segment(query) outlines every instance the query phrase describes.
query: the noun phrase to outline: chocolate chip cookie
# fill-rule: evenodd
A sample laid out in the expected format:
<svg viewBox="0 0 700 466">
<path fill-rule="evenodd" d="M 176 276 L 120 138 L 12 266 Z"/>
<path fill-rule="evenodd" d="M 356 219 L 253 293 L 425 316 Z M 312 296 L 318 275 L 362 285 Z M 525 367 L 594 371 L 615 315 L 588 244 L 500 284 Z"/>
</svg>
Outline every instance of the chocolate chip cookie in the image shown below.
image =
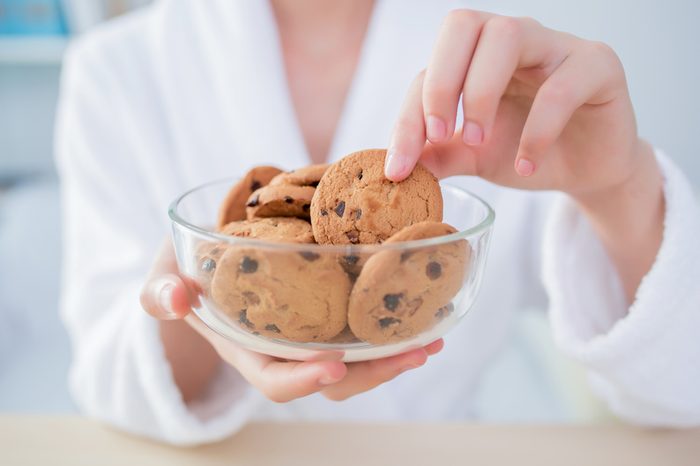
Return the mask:
<svg viewBox="0 0 700 466">
<path fill-rule="evenodd" d="M 233 185 L 220 205 L 217 222 L 217 230 L 233 221 L 242 220 L 246 219 L 246 203 L 251 194 L 258 189 L 268 184 L 271 179 L 282 172 L 280 169 L 270 166 L 259 166 L 252 169 L 241 179 Z"/>
<path fill-rule="evenodd" d="M 301 243 L 314 243 L 314 240 L 311 227 L 309 223 L 301 219 L 290 217 L 272 217 L 268 218 L 255 218 L 248 220 L 238 221 L 232 222 L 226 225 L 221 229 L 221 233 L 228 235 L 239 237 L 262 238 L 266 240 L 273 241 Z"/>
<path fill-rule="evenodd" d="M 442 196 L 438 180 L 426 169 L 418 164 L 409 177 L 399 183 L 388 180 L 383 173 L 386 150 L 364 150 L 347 156 L 329 167 L 319 183 L 311 205 L 311 221 L 316 242 L 323 244 L 362 244 L 381 243 L 404 227 L 423 221 L 442 221 Z"/>
<path fill-rule="evenodd" d="M 308 186 L 301 186 L 286 185 L 282 186 L 267 186 L 259 189 L 251 194 L 246 204 L 247 219 L 251 219 L 257 217 L 296 217 L 306 219 L 310 219 L 310 205 L 315 192 L 315 188 Z"/>
<path fill-rule="evenodd" d="M 270 181 L 269 186 L 276 186 L 289 185 L 300 186 L 307 186 L 316 187 L 324 174 L 330 165 L 331 164 L 315 164 L 288 172 L 281 173 L 277 175 Z"/>
<path fill-rule="evenodd" d="M 211 286 L 212 299 L 218 308 L 247 330 L 271 337 L 297 342 L 315 342 L 326 341 L 337 335 L 345 328 L 347 321 L 347 303 L 351 285 L 349 279 L 333 255 L 316 253 L 312 251 L 283 251 L 230 246 L 218 264 Z"/>
<path fill-rule="evenodd" d="M 375 254 L 368 259 L 351 292 L 348 307 L 348 323 L 353 333 L 360 339 L 375 344 L 380 344 L 409 339 L 429 329 L 452 312 L 451 301 L 461 288 L 469 261 L 471 250 L 466 240 L 455 240 L 447 243 L 408 250 L 386 250 Z M 430 238 L 454 233 L 458 230 L 449 225 L 436 222 L 422 222 L 404 228 L 387 240 L 386 244 Z"/>
</svg>

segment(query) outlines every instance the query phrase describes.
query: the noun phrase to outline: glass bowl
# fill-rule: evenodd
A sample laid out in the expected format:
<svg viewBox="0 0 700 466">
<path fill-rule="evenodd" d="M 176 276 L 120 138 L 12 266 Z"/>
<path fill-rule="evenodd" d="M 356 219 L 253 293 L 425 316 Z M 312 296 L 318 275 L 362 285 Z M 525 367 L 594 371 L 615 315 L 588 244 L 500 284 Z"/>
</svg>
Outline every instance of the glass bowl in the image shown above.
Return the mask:
<svg viewBox="0 0 700 466">
<path fill-rule="evenodd" d="M 294 360 L 316 360 L 328 357 L 353 362 L 387 357 L 426 345 L 443 336 L 463 318 L 472 305 L 479 290 L 495 215 L 491 207 L 476 195 L 452 185 L 441 183 L 444 206 L 443 221 L 457 229 L 456 233 L 421 240 L 371 245 L 328 245 L 274 242 L 257 239 L 224 235 L 214 230 L 215 217 L 211 206 L 218 206 L 235 180 L 228 179 L 208 183 L 188 191 L 172 202 L 169 211 L 178 266 L 196 301 L 193 312 L 213 331 L 244 348 L 280 358 Z M 284 320 L 284 325 L 265 324 L 264 319 L 271 315 Z"/>
</svg>

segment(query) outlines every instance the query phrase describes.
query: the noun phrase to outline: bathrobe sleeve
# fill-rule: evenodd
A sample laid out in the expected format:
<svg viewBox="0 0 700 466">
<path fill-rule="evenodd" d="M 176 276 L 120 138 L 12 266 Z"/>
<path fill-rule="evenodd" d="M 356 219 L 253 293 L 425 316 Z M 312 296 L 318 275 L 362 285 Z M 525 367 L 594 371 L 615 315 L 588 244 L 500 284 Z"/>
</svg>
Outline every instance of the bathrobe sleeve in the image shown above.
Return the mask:
<svg viewBox="0 0 700 466">
<path fill-rule="evenodd" d="M 619 417 L 635 423 L 664 426 L 700 426 L 700 240 L 700 210 L 696 199 L 684 175 L 665 155 L 657 151 L 657 159 L 665 179 L 664 190 L 666 207 L 663 240 L 654 264 L 642 281 L 631 306 L 627 306 L 619 279 L 601 244 L 587 221 L 570 200 L 561 198 L 552 211 L 544 236 L 543 278 L 550 300 L 550 314 L 555 340 L 563 350 L 587 368 L 592 388 Z"/>
<path fill-rule="evenodd" d="M 212 441 L 228 436 L 248 420 L 260 397 L 231 367 L 223 365 L 202 401 L 186 406 L 174 381 L 160 339 L 158 322 L 143 311 L 139 303 L 139 293 L 150 263 L 169 229 L 165 209 L 155 201 L 154 187 L 165 174 L 168 154 L 160 154 L 139 131 L 143 113 L 132 109 L 134 89 L 129 87 L 129 76 L 111 66 L 119 57 L 104 58 L 109 51 L 99 45 L 100 38 L 91 34 L 90 40 L 73 45 L 65 58 L 56 130 L 56 160 L 62 183 L 64 261 L 61 312 L 72 341 L 74 356 L 69 378 L 70 389 L 78 406 L 84 413 L 134 433 L 182 445 Z M 142 162 L 154 157 L 162 158 L 163 173 L 147 173 Z"/>
</svg>

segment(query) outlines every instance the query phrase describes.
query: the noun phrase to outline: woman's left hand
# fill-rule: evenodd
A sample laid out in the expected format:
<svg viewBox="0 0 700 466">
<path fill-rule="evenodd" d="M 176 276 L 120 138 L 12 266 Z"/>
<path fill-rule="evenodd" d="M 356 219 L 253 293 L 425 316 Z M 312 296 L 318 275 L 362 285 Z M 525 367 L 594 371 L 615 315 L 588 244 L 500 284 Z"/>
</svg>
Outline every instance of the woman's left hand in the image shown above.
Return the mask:
<svg viewBox="0 0 700 466">
<path fill-rule="evenodd" d="M 652 156 L 646 145 L 640 142 L 622 65 L 613 50 L 602 43 L 586 41 L 566 33 L 548 29 L 532 19 L 507 17 L 469 10 L 454 10 L 445 20 L 427 69 L 416 78 L 410 90 L 394 131 L 386 167 L 387 178 L 397 181 L 407 177 L 419 159 L 439 177 L 454 175 L 475 175 L 504 186 L 531 189 L 552 189 L 566 192 L 576 197 L 612 188 L 629 180 L 634 174 L 642 156 Z M 465 123 L 460 131 L 455 132 L 457 108 L 461 96 Z"/>
<path fill-rule="evenodd" d="M 397 182 L 407 177 L 419 160 L 440 178 L 455 175 L 474 175 L 504 186 L 526 189 L 557 190 L 570 194 L 592 223 L 618 270 L 628 299 L 632 300 L 641 279 L 651 267 L 662 240 L 664 208 L 663 181 L 652 148 L 638 137 L 635 118 L 621 61 L 610 47 L 547 28 L 532 19 L 507 17 L 469 10 L 455 10 L 450 13 L 443 24 L 427 69 L 416 77 L 409 91 L 392 136 L 385 167 L 386 177 Z M 456 130 L 456 114 L 461 97 L 464 119 L 461 130 Z"/>
</svg>

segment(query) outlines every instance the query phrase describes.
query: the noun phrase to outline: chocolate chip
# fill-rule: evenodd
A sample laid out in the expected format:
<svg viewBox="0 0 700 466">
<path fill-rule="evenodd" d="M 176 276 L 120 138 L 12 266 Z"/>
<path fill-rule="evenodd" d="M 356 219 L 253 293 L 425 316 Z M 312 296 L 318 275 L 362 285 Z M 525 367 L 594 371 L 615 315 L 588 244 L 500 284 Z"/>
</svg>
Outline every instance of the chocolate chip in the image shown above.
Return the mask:
<svg viewBox="0 0 700 466">
<path fill-rule="evenodd" d="M 310 183 L 309 182 L 308 186 L 316 188 L 319 184 L 319 181 L 314 181 Z"/>
<path fill-rule="evenodd" d="M 310 208 L 310 204 L 305 204 L 302 206 L 302 210 L 305 212 L 309 212 Z"/>
<path fill-rule="evenodd" d="M 429 279 L 434 280 L 438 279 L 441 275 L 442 273 L 442 269 L 441 265 L 437 262 L 432 261 L 434 262 L 429 262 L 426 267 L 426 275 L 427 275 Z"/>
<path fill-rule="evenodd" d="M 248 320 L 247 315 L 247 309 L 244 309 L 240 311 L 239 316 L 239 322 L 249 328 L 254 328 L 254 324 Z"/>
<path fill-rule="evenodd" d="M 320 258 L 319 254 L 308 251 L 304 251 L 299 253 L 304 259 L 310 262 L 316 261 Z"/>
<path fill-rule="evenodd" d="M 255 260 L 245 255 L 239 266 L 239 270 L 243 273 L 247 274 L 256 272 L 258 268 L 258 262 Z"/>
<path fill-rule="evenodd" d="M 259 201 L 259 195 L 260 194 L 256 195 L 251 199 L 247 202 L 246 206 L 249 207 L 254 207 L 258 205 Z"/>
<path fill-rule="evenodd" d="M 320 211 L 320 215 L 323 216 L 327 216 L 328 214 L 327 210 L 323 209 Z"/>
<path fill-rule="evenodd" d="M 357 176 L 358 180 L 362 180 L 363 176 L 363 172 L 361 169 Z"/>
<path fill-rule="evenodd" d="M 204 260 L 202 264 L 201 265 L 201 270 L 204 272 L 209 273 L 215 270 L 216 266 L 216 262 L 213 259 L 209 258 L 205 260 Z"/>
<path fill-rule="evenodd" d="M 292 204 L 294 201 L 294 199 L 292 197 L 288 196 L 284 196 L 283 201 L 288 204 Z"/>
<path fill-rule="evenodd" d="M 378 320 L 380 328 L 386 328 L 392 325 L 396 325 L 401 323 L 401 321 L 402 320 L 391 317 L 385 317 Z"/>
<path fill-rule="evenodd" d="M 454 305 L 451 303 L 446 304 L 448 305 L 443 306 L 436 311 L 435 316 L 436 318 L 441 319 L 445 317 L 454 310 Z"/>
<path fill-rule="evenodd" d="M 268 324 L 265 326 L 265 330 L 270 331 L 276 333 L 280 333 L 280 331 L 278 327 L 276 325 L 272 324 Z"/>
<path fill-rule="evenodd" d="M 353 255 L 349 255 L 343 257 L 344 262 L 349 265 L 353 265 L 357 264 L 360 258 L 361 257 Z"/>
<path fill-rule="evenodd" d="M 355 212 L 355 219 L 358 220 L 362 217 L 362 211 L 361 209 L 357 209 Z"/>
<path fill-rule="evenodd" d="M 412 251 L 405 251 L 401 253 L 400 258 L 400 262 L 404 262 L 414 254 L 414 252 Z"/>
<path fill-rule="evenodd" d="M 253 180 L 251 184 L 250 189 L 251 192 L 255 191 L 261 187 L 262 186 L 260 182 L 256 180 Z"/>
<path fill-rule="evenodd" d="M 359 243 L 359 232 L 356 230 L 350 230 L 352 231 L 346 232 L 346 236 L 350 242 L 350 243 L 355 244 Z"/>
<path fill-rule="evenodd" d="M 401 299 L 404 296 L 402 292 L 397 294 L 388 294 L 383 297 L 384 306 L 387 310 L 391 311 L 395 311 L 398 306 Z"/>
<path fill-rule="evenodd" d="M 344 214 L 345 208 L 345 203 L 344 201 L 340 201 L 340 203 L 338 204 L 334 210 L 337 215 L 342 218 Z"/>
</svg>

